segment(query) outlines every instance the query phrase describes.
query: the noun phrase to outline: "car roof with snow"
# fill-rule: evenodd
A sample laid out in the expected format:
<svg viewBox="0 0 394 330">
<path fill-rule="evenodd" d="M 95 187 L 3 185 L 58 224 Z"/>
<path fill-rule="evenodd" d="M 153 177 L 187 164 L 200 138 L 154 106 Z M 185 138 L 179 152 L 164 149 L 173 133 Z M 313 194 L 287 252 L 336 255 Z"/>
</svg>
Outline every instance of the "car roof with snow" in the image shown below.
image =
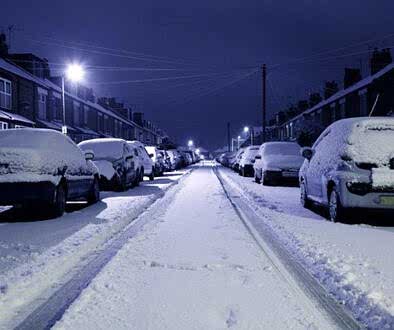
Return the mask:
<svg viewBox="0 0 394 330">
<path fill-rule="evenodd" d="M 122 139 L 114 138 L 97 138 L 99 139 L 94 139 L 83 141 L 77 145 L 84 150 L 92 150 L 94 153 L 94 159 L 96 160 L 105 159 L 109 159 L 113 160 L 120 159 L 123 155 L 124 148 L 123 148 L 126 143 L 126 141 Z"/>
</svg>

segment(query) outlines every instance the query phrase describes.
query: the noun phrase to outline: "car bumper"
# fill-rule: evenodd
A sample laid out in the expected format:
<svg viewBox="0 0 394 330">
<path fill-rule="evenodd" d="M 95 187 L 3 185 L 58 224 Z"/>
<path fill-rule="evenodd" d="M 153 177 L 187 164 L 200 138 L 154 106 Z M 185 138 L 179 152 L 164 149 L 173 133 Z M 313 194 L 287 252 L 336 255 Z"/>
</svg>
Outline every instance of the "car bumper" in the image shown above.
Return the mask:
<svg viewBox="0 0 394 330">
<path fill-rule="evenodd" d="M 34 202 L 46 202 L 44 203 L 52 202 L 54 198 L 56 187 L 52 182 L 45 181 L 41 182 L 22 182 L 4 183 L 0 183 L 0 205 L 13 205 L 24 204 Z"/>
<path fill-rule="evenodd" d="M 342 206 L 349 208 L 356 208 L 377 209 L 381 209 L 394 210 L 394 192 L 390 191 L 390 192 L 381 191 L 377 192 L 371 192 L 364 195 L 359 195 L 351 193 L 348 189 L 345 184 L 341 184 L 341 188 L 340 195 Z"/>
<path fill-rule="evenodd" d="M 243 168 L 243 169 L 245 176 L 250 176 L 250 177 L 254 176 L 254 170 L 253 165 L 245 165 Z"/>
<path fill-rule="evenodd" d="M 267 170 L 264 172 L 264 176 L 267 180 L 271 181 L 275 181 L 298 182 L 299 178 L 299 172 L 297 171 L 288 171 L 282 170 L 284 171 L 277 171 Z"/>
<path fill-rule="evenodd" d="M 118 176 L 116 175 L 113 176 L 110 180 L 104 176 L 101 175 L 99 180 L 99 184 L 100 190 L 111 190 L 115 189 L 119 186 L 120 182 L 120 180 Z"/>
</svg>

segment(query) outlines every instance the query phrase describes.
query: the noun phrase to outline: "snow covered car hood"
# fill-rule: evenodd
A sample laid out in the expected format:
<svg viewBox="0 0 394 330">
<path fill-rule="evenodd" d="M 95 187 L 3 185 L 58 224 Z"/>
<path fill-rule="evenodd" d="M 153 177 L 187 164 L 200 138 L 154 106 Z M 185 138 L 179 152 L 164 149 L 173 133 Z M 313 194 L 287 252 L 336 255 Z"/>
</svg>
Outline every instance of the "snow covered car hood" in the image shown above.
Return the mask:
<svg viewBox="0 0 394 330">
<path fill-rule="evenodd" d="M 98 171 L 91 161 L 86 161 L 81 151 L 71 140 L 60 133 L 51 130 L 39 129 L 24 129 L 14 130 L 10 130 L 2 131 L 0 135 L 0 182 L 30 182 L 49 181 L 57 185 L 63 175 L 70 179 L 85 177 L 90 177 Z"/>
<path fill-rule="evenodd" d="M 272 155 L 269 157 L 267 157 L 263 159 L 264 167 L 267 168 L 290 169 L 299 170 L 303 163 L 304 159 L 300 156 L 294 156 L 276 155 Z"/>
<path fill-rule="evenodd" d="M 104 176 L 106 179 L 111 180 L 115 174 L 116 173 L 112 162 L 105 160 L 96 160 L 98 161 L 94 161 L 94 163 L 97 167 L 100 175 Z"/>
</svg>

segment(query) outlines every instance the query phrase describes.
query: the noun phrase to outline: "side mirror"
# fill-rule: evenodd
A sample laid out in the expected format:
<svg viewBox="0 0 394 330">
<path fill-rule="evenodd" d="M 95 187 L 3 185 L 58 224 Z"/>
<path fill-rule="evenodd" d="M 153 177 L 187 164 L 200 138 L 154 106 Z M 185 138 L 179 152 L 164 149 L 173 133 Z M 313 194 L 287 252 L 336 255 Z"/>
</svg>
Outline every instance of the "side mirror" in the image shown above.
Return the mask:
<svg viewBox="0 0 394 330">
<path fill-rule="evenodd" d="M 129 156 L 128 156 L 125 158 L 126 162 L 132 160 L 133 158 L 133 156 L 131 155 Z"/>
<path fill-rule="evenodd" d="M 314 152 L 312 151 L 314 150 L 308 147 L 305 147 L 301 149 L 301 154 L 305 159 L 310 160 L 313 156 Z"/>
<path fill-rule="evenodd" d="M 88 150 L 84 152 L 85 158 L 88 162 L 88 160 L 93 160 L 94 158 L 94 152 L 92 150 Z"/>
<path fill-rule="evenodd" d="M 154 154 L 151 153 L 150 155 L 149 153 L 149 157 L 152 158 L 154 157 Z"/>
<path fill-rule="evenodd" d="M 262 159 L 261 155 L 256 155 L 255 158 L 255 160 L 259 160 Z"/>
</svg>

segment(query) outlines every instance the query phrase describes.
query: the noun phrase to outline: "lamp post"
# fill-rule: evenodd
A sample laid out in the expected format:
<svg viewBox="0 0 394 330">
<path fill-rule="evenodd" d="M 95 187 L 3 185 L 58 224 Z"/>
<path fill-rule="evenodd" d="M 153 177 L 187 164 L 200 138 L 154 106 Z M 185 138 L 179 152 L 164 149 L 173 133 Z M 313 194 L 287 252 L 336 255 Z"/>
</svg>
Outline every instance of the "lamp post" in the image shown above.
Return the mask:
<svg viewBox="0 0 394 330">
<path fill-rule="evenodd" d="M 241 148 L 240 147 L 240 144 L 241 136 L 238 136 L 237 139 L 237 149 Z"/>
<path fill-rule="evenodd" d="M 246 135 L 249 131 L 250 132 L 251 146 L 253 145 L 254 141 L 253 142 L 254 138 L 254 134 L 253 127 L 249 128 L 248 126 L 245 126 L 243 130 L 245 134 L 246 132 Z"/>
<path fill-rule="evenodd" d="M 82 66 L 78 64 L 69 64 L 64 74 L 62 74 L 61 79 L 62 79 L 61 83 L 62 87 L 62 119 L 63 123 L 62 128 L 62 132 L 63 134 L 67 134 L 66 118 L 65 99 L 65 78 L 66 78 L 75 83 L 80 82 L 83 78 L 85 74 L 85 72 Z"/>
</svg>

